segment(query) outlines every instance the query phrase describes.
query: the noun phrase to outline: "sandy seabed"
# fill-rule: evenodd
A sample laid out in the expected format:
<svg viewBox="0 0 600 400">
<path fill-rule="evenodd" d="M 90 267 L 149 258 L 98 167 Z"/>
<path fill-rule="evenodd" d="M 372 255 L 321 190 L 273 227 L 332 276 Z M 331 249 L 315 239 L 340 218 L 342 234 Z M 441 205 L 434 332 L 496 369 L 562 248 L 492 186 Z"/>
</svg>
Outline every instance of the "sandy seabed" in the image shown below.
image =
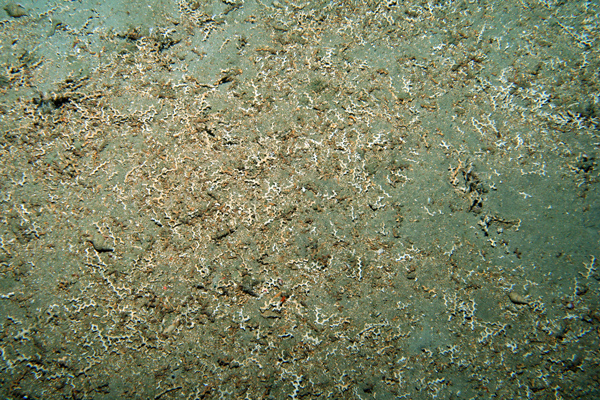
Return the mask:
<svg viewBox="0 0 600 400">
<path fill-rule="evenodd" d="M 0 27 L 0 327 L 0 396 L 9 399 L 403 399 L 580 399 L 599 398 L 600 283 L 599 120 L 600 107 L 599 6 L 587 1 L 205 1 L 101 3 L 82 1 L 7 3 Z"/>
</svg>

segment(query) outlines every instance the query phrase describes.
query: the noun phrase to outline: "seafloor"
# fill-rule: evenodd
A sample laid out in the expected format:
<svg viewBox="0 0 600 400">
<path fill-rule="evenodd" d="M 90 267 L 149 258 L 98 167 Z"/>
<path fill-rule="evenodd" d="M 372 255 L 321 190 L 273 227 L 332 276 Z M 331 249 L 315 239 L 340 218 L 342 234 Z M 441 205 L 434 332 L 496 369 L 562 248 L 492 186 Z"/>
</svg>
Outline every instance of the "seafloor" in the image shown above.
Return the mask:
<svg viewBox="0 0 600 400">
<path fill-rule="evenodd" d="M 32 1 L 4 4 L 0 33 L 0 398 L 14 399 L 600 399 L 600 203 L 599 199 L 600 97 L 599 6 L 597 2 L 545 0 L 381 1 L 193 0 L 142 2 Z"/>
</svg>

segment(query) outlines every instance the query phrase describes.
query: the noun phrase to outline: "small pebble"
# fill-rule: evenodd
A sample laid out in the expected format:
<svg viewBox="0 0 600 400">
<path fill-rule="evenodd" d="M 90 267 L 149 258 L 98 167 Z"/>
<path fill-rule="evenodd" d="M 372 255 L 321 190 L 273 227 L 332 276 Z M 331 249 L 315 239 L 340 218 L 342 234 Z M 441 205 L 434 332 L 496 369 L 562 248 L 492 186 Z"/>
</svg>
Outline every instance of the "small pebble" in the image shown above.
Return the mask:
<svg viewBox="0 0 600 400">
<path fill-rule="evenodd" d="M 28 14 L 25 8 L 19 4 L 13 3 L 12 2 L 7 4 L 4 8 L 4 9 L 10 17 L 15 18 L 19 18 Z"/>
<path fill-rule="evenodd" d="M 521 295 L 514 292 L 510 292 L 508 296 L 512 303 L 521 305 L 528 304 L 528 301 Z"/>
</svg>

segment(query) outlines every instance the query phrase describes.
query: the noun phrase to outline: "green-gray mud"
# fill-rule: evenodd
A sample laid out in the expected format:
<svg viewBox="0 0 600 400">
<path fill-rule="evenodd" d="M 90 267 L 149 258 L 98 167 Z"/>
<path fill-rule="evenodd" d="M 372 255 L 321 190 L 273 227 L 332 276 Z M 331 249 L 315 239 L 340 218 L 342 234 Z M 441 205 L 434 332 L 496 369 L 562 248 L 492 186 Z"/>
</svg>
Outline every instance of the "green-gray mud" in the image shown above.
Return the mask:
<svg viewBox="0 0 600 400">
<path fill-rule="evenodd" d="M 599 98 L 598 6 L 592 2 L 531 1 L 208 1 L 97 3 L 87 2 L 22 3 L 28 14 L 1 22 L 0 137 L 0 394 L 9 399 L 110 399 L 317 398 L 352 399 L 599 398 L 599 252 L 600 206 L 598 192 Z"/>
</svg>

